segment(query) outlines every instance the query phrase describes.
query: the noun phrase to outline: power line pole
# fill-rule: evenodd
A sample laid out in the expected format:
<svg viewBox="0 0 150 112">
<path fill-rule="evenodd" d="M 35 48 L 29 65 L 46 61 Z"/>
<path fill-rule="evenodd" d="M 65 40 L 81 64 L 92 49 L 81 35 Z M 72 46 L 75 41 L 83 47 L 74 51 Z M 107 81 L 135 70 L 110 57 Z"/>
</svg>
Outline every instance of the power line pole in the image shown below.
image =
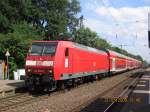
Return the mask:
<svg viewBox="0 0 150 112">
<path fill-rule="evenodd" d="M 128 46 L 130 45 L 121 44 L 119 45 L 122 50 L 123 48 L 123 46 Z"/>
<path fill-rule="evenodd" d="M 150 47 L 150 11 L 148 14 L 148 39 L 149 49 Z"/>
<path fill-rule="evenodd" d="M 81 17 L 79 19 L 79 27 L 82 28 L 83 26 L 83 22 L 84 18 L 82 14 Z"/>
<path fill-rule="evenodd" d="M 125 45 L 121 44 L 119 45 L 121 50 L 123 50 L 120 52 L 124 53 L 124 49 L 123 48 L 124 46 L 128 46 L 129 45 Z"/>
</svg>

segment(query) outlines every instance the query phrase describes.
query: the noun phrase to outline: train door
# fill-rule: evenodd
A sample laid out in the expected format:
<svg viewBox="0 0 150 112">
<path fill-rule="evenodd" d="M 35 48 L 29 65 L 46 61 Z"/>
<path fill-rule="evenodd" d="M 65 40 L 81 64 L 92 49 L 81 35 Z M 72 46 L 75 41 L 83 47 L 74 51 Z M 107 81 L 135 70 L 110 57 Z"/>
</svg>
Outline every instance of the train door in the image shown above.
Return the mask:
<svg viewBox="0 0 150 112">
<path fill-rule="evenodd" d="M 126 69 L 128 69 L 128 60 L 126 58 Z"/>
<path fill-rule="evenodd" d="M 116 59 L 114 58 L 112 58 L 112 71 L 115 71 L 116 69 L 116 65 L 115 62 L 116 64 Z"/>
</svg>

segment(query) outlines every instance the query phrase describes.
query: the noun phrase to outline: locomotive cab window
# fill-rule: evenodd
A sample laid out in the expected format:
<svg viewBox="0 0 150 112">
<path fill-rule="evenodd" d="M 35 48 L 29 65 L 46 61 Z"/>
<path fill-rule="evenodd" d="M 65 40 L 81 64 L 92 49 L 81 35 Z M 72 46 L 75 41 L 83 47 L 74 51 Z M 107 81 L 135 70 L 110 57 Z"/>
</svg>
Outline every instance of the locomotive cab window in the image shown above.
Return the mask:
<svg viewBox="0 0 150 112">
<path fill-rule="evenodd" d="M 54 55 L 56 51 L 57 43 L 58 42 L 51 42 L 47 43 L 39 42 L 34 42 L 31 47 L 31 48 L 29 52 L 30 55 L 40 55 L 38 56 L 45 55 L 45 56 L 48 55 Z"/>
</svg>

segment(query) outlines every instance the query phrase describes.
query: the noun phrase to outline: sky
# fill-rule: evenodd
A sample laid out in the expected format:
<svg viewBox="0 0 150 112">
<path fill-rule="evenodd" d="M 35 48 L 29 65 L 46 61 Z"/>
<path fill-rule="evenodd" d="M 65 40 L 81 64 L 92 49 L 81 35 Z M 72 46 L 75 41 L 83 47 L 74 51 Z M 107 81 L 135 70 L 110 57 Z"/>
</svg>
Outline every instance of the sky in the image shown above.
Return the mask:
<svg viewBox="0 0 150 112">
<path fill-rule="evenodd" d="M 102 38 L 106 40 L 111 44 L 114 46 L 120 47 L 120 49 L 122 44 L 122 49 L 124 49 L 133 54 L 142 56 L 144 60 L 148 61 L 150 64 L 150 48 L 148 48 L 148 12 L 150 12 L 150 0 L 79 0 L 81 7 L 81 13 L 84 17 L 84 26 L 89 27 L 91 30 L 96 32 Z"/>
</svg>

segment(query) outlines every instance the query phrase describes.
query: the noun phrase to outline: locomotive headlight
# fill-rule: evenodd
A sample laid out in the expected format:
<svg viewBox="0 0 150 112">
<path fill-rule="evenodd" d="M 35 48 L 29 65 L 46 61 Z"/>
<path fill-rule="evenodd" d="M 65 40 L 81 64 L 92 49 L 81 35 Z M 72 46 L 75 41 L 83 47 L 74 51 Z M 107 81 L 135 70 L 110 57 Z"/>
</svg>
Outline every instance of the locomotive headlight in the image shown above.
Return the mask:
<svg viewBox="0 0 150 112">
<path fill-rule="evenodd" d="M 45 61 L 41 64 L 44 66 L 53 66 L 53 61 Z"/>
<path fill-rule="evenodd" d="M 49 76 L 52 77 L 53 76 L 52 71 L 53 70 L 49 70 Z"/>
<path fill-rule="evenodd" d="M 31 69 L 27 69 L 28 72 L 31 72 Z"/>
<path fill-rule="evenodd" d="M 52 72 L 52 70 L 49 70 L 50 75 Z"/>
</svg>

